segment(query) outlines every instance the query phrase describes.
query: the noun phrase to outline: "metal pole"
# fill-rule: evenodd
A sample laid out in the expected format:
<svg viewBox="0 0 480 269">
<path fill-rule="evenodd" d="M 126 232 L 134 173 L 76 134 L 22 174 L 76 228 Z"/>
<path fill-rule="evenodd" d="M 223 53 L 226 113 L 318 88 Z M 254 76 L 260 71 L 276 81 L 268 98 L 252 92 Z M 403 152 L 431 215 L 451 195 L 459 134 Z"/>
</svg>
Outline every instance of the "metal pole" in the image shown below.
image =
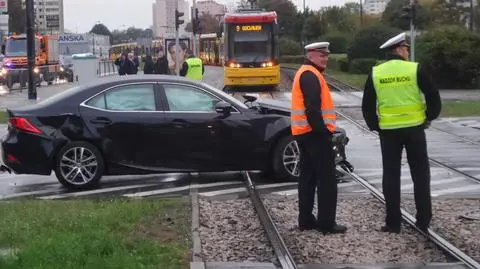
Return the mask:
<svg viewBox="0 0 480 269">
<path fill-rule="evenodd" d="M 469 26 L 471 31 L 474 31 L 474 23 L 475 23 L 474 21 L 475 17 L 474 12 L 475 14 L 474 9 L 474 0 L 470 0 L 470 21 Z"/>
<path fill-rule="evenodd" d="M 199 19 L 195 17 L 196 1 L 197 0 L 193 0 L 192 11 L 192 17 L 191 15 L 192 21 L 192 28 L 193 26 L 193 22 L 194 20 L 198 20 Z M 196 41 L 196 36 L 194 31 L 193 34 L 193 51 L 196 56 L 198 55 Z"/>
<path fill-rule="evenodd" d="M 26 0 L 26 13 L 27 47 L 28 69 L 28 99 L 34 101 L 38 100 L 37 99 L 36 85 L 34 72 L 35 64 L 35 44 L 34 21 L 34 0 Z"/>
<path fill-rule="evenodd" d="M 415 27 L 414 23 L 415 17 L 415 12 L 412 11 L 416 8 L 415 7 L 416 3 L 415 0 L 412 0 L 410 1 L 411 5 L 411 10 L 410 27 L 411 45 L 411 53 L 410 51 L 411 61 L 414 62 L 415 60 Z"/>
<path fill-rule="evenodd" d="M 364 25 L 363 24 L 363 2 L 364 1 L 360 0 L 360 26 Z"/>
<path fill-rule="evenodd" d="M 303 0 L 303 12 L 305 12 L 306 8 L 306 4 L 305 0 Z"/>
<path fill-rule="evenodd" d="M 179 73 L 180 69 L 179 64 L 179 30 L 177 26 L 176 29 L 176 36 L 175 51 L 176 59 L 175 69 L 176 75 L 178 76 L 180 75 Z M 175 10 L 178 10 L 178 1 L 175 1 Z"/>
</svg>

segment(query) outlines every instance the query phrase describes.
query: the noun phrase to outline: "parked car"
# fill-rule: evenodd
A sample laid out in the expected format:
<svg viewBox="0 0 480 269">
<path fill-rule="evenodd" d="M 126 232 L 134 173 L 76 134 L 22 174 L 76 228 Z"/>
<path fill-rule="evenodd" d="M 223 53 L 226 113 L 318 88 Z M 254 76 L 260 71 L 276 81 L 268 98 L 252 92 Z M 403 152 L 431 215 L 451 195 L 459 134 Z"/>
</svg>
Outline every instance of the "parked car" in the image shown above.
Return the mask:
<svg viewBox="0 0 480 269">
<path fill-rule="evenodd" d="M 93 83 L 72 88 L 32 106 L 8 110 L 9 121 L 8 134 L 2 139 L 2 169 L 20 174 L 50 175 L 53 169 L 60 183 L 70 189 L 85 189 L 97 186 L 103 175 L 147 174 L 173 172 L 212 172 L 249 170 L 264 171 L 278 178 L 295 180 L 299 174 L 298 164 L 299 156 L 298 148 L 290 133 L 289 107 L 263 103 L 249 97 L 248 105 L 229 95 L 206 84 L 173 76 L 151 75 L 134 76 L 103 78 Z M 347 141 L 345 131 L 336 134 L 337 163 L 342 164 L 345 159 L 344 146 Z"/>
</svg>

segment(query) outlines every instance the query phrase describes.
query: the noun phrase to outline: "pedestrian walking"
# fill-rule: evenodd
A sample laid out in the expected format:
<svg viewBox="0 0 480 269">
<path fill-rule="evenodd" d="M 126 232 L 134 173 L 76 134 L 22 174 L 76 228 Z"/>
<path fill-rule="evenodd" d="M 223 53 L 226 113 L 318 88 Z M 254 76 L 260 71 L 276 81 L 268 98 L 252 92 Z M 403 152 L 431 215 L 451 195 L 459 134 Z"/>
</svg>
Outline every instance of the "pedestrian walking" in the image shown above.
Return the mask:
<svg viewBox="0 0 480 269">
<path fill-rule="evenodd" d="M 163 74 L 165 75 L 169 74 L 169 69 L 167 56 L 165 54 L 163 50 L 160 50 L 158 54 L 157 60 L 155 66 L 155 74 Z"/>
<path fill-rule="evenodd" d="M 203 79 L 203 75 L 205 71 L 204 67 L 203 62 L 200 58 L 196 57 L 190 49 L 188 49 L 185 54 L 186 58 L 185 62 L 184 62 L 180 71 L 180 75 L 193 80 L 197 80 L 201 81 Z"/>
<path fill-rule="evenodd" d="M 291 125 L 291 131 L 296 140 L 300 150 L 300 173 L 298 186 L 299 206 L 299 212 L 298 221 L 300 230 L 309 230 L 316 229 L 325 234 L 332 233 L 345 233 L 347 228 L 336 223 L 337 193 L 337 183 L 335 175 L 335 162 L 332 138 L 336 128 L 336 116 L 330 90 L 322 74 L 326 68 L 329 54 L 329 42 L 320 42 L 305 46 L 306 58 L 305 62 L 296 73 L 292 86 Z M 318 204 L 317 220 L 312 213 L 316 189 Z"/>
<path fill-rule="evenodd" d="M 153 65 L 155 65 L 151 56 L 149 55 L 147 55 L 144 62 L 144 74 L 154 74 L 154 70 L 155 66 Z"/>
<path fill-rule="evenodd" d="M 441 109 L 441 101 L 439 93 L 425 71 L 418 63 L 408 61 L 409 55 L 409 46 L 404 32 L 388 40 L 379 48 L 387 51 L 387 62 L 374 67 L 367 79 L 364 90 L 362 105 L 363 116 L 369 128 L 378 131 L 380 136 L 383 170 L 382 186 L 386 202 L 386 225 L 380 229 L 384 232 L 400 233 L 401 227 L 401 213 L 400 206 L 401 186 L 400 182 L 402 153 L 405 146 L 410 171 L 414 186 L 414 197 L 417 211 L 416 218 L 416 226 L 427 232 L 432 216 L 431 196 L 430 187 L 430 172 L 425 131 L 433 120 L 439 116 Z M 426 97 L 424 102 L 422 94 Z"/>
</svg>

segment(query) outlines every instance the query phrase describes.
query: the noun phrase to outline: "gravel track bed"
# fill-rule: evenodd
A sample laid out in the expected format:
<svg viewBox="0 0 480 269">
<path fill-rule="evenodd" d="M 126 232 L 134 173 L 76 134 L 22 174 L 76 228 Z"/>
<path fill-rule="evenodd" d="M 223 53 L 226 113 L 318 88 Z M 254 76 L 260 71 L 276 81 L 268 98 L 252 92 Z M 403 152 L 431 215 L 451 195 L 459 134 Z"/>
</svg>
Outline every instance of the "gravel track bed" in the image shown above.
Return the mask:
<svg viewBox="0 0 480 269">
<path fill-rule="evenodd" d="M 441 236 L 473 258 L 480 262 L 480 220 L 468 220 L 461 217 L 465 213 L 477 210 L 480 210 L 480 199 L 441 198 L 432 199 L 432 206 L 433 216 L 431 224 L 431 228 Z M 411 214 L 415 216 L 416 211 L 414 201 L 411 199 L 404 199 L 402 207 L 403 207 Z"/>
<path fill-rule="evenodd" d="M 200 215 L 200 228 L 199 230 L 202 250 L 203 260 L 207 262 L 275 262 L 276 258 L 261 224 L 256 213 L 252 203 L 249 199 L 242 199 L 223 201 L 212 201 L 199 199 Z"/>
<path fill-rule="evenodd" d="M 343 235 L 324 235 L 315 231 L 306 231 L 300 232 L 297 225 L 298 209 L 297 210 L 298 201 L 297 197 L 281 197 L 268 195 L 264 201 L 282 236 L 297 263 L 306 264 L 359 264 L 402 263 L 435 262 L 446 262 L 447 258 L 440 249 L 410 227 L 404 226 L 401 234 L 383 233 L 379 231 L 384 222 L 384 206 L 372 197 L 339 197 L 337 211 L 337 222 L 348 227 L 347 233 Z"/>
</svg>

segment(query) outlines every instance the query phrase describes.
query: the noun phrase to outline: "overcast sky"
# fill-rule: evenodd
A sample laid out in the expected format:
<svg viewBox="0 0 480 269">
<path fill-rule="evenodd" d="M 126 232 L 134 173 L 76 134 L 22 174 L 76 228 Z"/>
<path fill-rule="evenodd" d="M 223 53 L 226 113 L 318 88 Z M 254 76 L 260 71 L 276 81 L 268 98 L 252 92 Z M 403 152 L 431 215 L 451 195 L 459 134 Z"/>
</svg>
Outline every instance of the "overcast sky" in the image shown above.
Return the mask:
<svg viewBox="0 0 480 269">
<path fill-rule="evenodd" d="M 64 0 L 64 8 L 65 28 L 71 31 L 78 32 L 88 32 L 94 24 L 98 21 L 106 25 L 110 30 L 115 29 L 123 29 L 132 26 L 140 28 L 147 28 L 152 26 L 152 4 L 156 0 Z M 344 4 L 348 0 L 306 0 L 306 5 L 312 9 L 318 9 L 323 6 L 338 5 Z M 296 5 L 302 6 L 303 0 L 292 0 Z M 216 1 L 225 3 L 231 0 L 218 0 Z M 192 0 L 187 0 L 191 2 Z"/>
</svg>

